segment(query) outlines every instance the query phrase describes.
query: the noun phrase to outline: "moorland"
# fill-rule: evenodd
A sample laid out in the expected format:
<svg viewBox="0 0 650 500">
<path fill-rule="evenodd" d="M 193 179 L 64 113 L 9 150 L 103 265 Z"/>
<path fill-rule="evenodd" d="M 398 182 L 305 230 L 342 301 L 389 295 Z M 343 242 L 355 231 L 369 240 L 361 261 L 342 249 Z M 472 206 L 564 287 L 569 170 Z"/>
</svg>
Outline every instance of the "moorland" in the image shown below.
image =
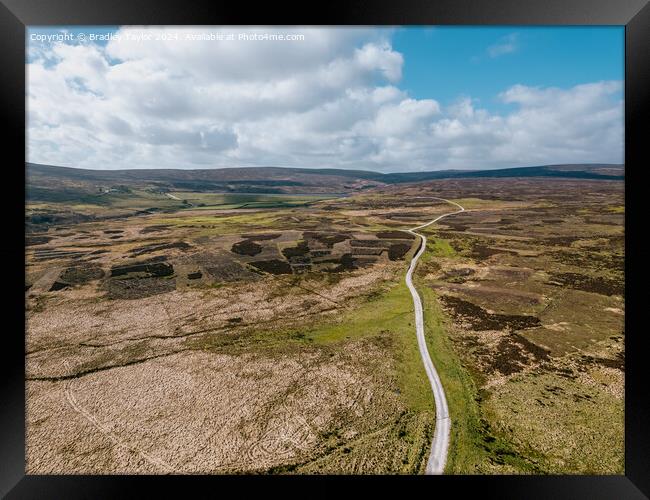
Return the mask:
<svg viewBox="0 0 650 500">
<path fill-rule="evenodd" d="M 466 210 L 422 229 L 428 241 L 413 278 L 424 305 L 426 342 L 446 392 L 452 422 L 447 474 L 562 473 L 623 474 L 624 310 L 624 199 L 623 166 L 556 166 L 482 171 L 381 174 L 363 171 L 291 169 L 233 169 L 194 171 L 92 171 L 27 164 L 26 276 L 27 473 L 266 473 L 423 474 L 435 426 L 435 408 L 415 337 L 413 302 L 403 278 L 420 240 L 405 231 L 454 210 L 444 199 L 460 203 Z"/>
</svg>

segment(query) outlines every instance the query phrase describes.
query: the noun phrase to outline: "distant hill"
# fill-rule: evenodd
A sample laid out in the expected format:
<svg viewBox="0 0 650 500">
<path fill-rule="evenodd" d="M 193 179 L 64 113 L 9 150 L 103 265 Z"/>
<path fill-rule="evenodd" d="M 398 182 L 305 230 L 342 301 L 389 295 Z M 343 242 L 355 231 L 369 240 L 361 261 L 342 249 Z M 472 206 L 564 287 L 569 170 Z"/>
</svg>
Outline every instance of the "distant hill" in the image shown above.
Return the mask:
<svg viewBox="0 0 650 500">
<path fill-rule="evenodd" d="M 356 192 L 378 186 L 449 178 L 528 177 L 553 177 L 580 179 L 624 180 L 624 166 L 613 164 L 591 164 L 555 165 L 509 168 L 493 170 L 451 170 L 387 174 L 362 170 L 259 167 L 204 169 L 196 170 L 168 169 L 92 170 L 27 163 L 27 199 L 33 201 L 60 201 L 83 200 L 107 189 L 156 189 L 162 192 L 172 190 L 251 193 L 338 193 Z"/>
<path fill-rule="evenodd" d="M 193 170 L 175 169 L 92 170 L 53 166 L 27 163 L 27 191 L 36 194 L 42 190 L 52 190 L 74 192 L 96 193 L 98 189 L 116 186 L 126 186 L 130 188 L 156 188 L 162 190 L 175 190 L 253 193 L 339 193 L 350 192 L 385 184 L 373 180 L 378 174 L 371 172 L 336 170 L 319 170 L 265 167 L 230 168 Z"/>
</svg>

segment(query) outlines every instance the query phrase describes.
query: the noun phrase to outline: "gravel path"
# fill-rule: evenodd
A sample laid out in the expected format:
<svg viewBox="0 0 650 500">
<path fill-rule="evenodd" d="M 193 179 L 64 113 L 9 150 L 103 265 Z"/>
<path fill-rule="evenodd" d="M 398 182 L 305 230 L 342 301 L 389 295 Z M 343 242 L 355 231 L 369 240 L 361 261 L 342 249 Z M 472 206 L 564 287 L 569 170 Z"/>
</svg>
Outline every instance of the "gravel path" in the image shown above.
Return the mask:
<svg viewBox="0 0 650 500">
<path fill-rule="evenodd" d="M 416 231 L 435 223 L 445 217 L 465 211 L 462 206 L 454 202 L 440 198 L 435 198 L 459 207 L 459 210 L 442 215 L 427 223 L 406 231 L 422 239 L 420 248 L 412 260 L 406 275 L 406 283 L 412 295 L 414 304 L 415 314 L 416 331 L 420 353 L 430 382 L 435 401 L 436 413 L 436 425 L 429 458 L 424 474 L 442 474 L 444 470 L 448 451 L 451 423 L 445 393 L 441 381 L 430 357 L 425 340 L 422 301 L 412 281 L 412 275 L 419 259 L 426 247 L 426 237 Z"/>
</svg>

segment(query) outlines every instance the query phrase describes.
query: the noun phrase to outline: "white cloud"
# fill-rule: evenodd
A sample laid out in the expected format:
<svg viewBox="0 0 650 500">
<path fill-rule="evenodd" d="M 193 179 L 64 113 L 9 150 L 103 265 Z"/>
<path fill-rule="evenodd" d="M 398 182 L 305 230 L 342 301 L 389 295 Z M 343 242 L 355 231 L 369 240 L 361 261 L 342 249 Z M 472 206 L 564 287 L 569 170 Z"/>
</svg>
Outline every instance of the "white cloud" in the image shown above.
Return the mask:
<svg viewBox="0 0 650 500">
<path fill-rule="evenodd" d="M 495 58 L 507 54 L 516 52 L 519 48 L 518 43 L 519 35 L 516 33 L 512 33 L 501 38 L 497 43 L 492 45 L 487 48 L 487 52 L 490 58 Z"/>
<path fill-rule="evenodd" d="M 567 162 L 622 162 L 623 143 L 623 111 L 620 82 L 598 82 L 567 88 L 534 88 L 517 85 L 503 91 L 499 98 L 514 108 L 507 115 L 494 114 L 476 107 L 476 102 L 467 96 L 444 108 L 435 99 L 415 99 L 399 88 L 405 58 L 391 47 L 386 30 L 352 29 L 254 29 L 255 33 L 293 33 L 305 35 L 304 41 L 182 41 L 183 35 L 207 32 L 237 35 L 243 29 L 146 29 L 147 34 L 182 37 L 177 42 L 113 41 L 104 47 L 92 45 L 55 45 L 48 49 L 30 50 L 33 60 L 28 66 L 28 159 L 33 162 L 90 168 L 196 168 L 251 165 L 362 168 L 389 171 L 490 167 Z M 140 28 L 124 28 L 121 35 L 142 33 Z"/>
<path fill-rule="evenodd" d="M 370 71 L 379 69 L 389 82 L 398 82 L 401 77 L 401 70 L 403 63 L 403 58 L 401 54 L 394 52 L 389 44 L 385 42 L 380 46 L 374 43 L 368 43 L 361 48 L 355 51 L 355 57 L 362 67 Z"/>
</svg>

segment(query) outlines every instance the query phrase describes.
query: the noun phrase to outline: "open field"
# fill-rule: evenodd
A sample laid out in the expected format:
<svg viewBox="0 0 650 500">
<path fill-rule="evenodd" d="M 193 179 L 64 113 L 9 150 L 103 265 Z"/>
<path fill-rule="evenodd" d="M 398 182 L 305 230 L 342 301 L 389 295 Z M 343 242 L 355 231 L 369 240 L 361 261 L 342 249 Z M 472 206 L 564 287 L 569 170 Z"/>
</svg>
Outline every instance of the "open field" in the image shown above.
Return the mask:
<svg viewBox="0 0 650 500">
<path fill-rule="evenodd" d="M 27 389 L 27 472 L 32 473 L 423 473 L 435 424 L 433 400 L 417 348 L 412 301 L 403 277 L 418 241 L 403 231 L 450 211 L 438 196 L 462 203 L 469 210 L 423 230 L 430 240 L 413 279 L 423 299 L 427 342 L 446 391 L 452 420 L 448 473 L 623 473 L 624 305 L 623 182 L 553 179 L 489 179 L 479 178 L 376 185 L 348 195 L 238 194 L 190 191 L 107 193 L 111 202 L 103 208 L 94 200 L 32 202 L 27 215 L 51 218 L 33 221 L 26 239 Z"/>
</svg>

